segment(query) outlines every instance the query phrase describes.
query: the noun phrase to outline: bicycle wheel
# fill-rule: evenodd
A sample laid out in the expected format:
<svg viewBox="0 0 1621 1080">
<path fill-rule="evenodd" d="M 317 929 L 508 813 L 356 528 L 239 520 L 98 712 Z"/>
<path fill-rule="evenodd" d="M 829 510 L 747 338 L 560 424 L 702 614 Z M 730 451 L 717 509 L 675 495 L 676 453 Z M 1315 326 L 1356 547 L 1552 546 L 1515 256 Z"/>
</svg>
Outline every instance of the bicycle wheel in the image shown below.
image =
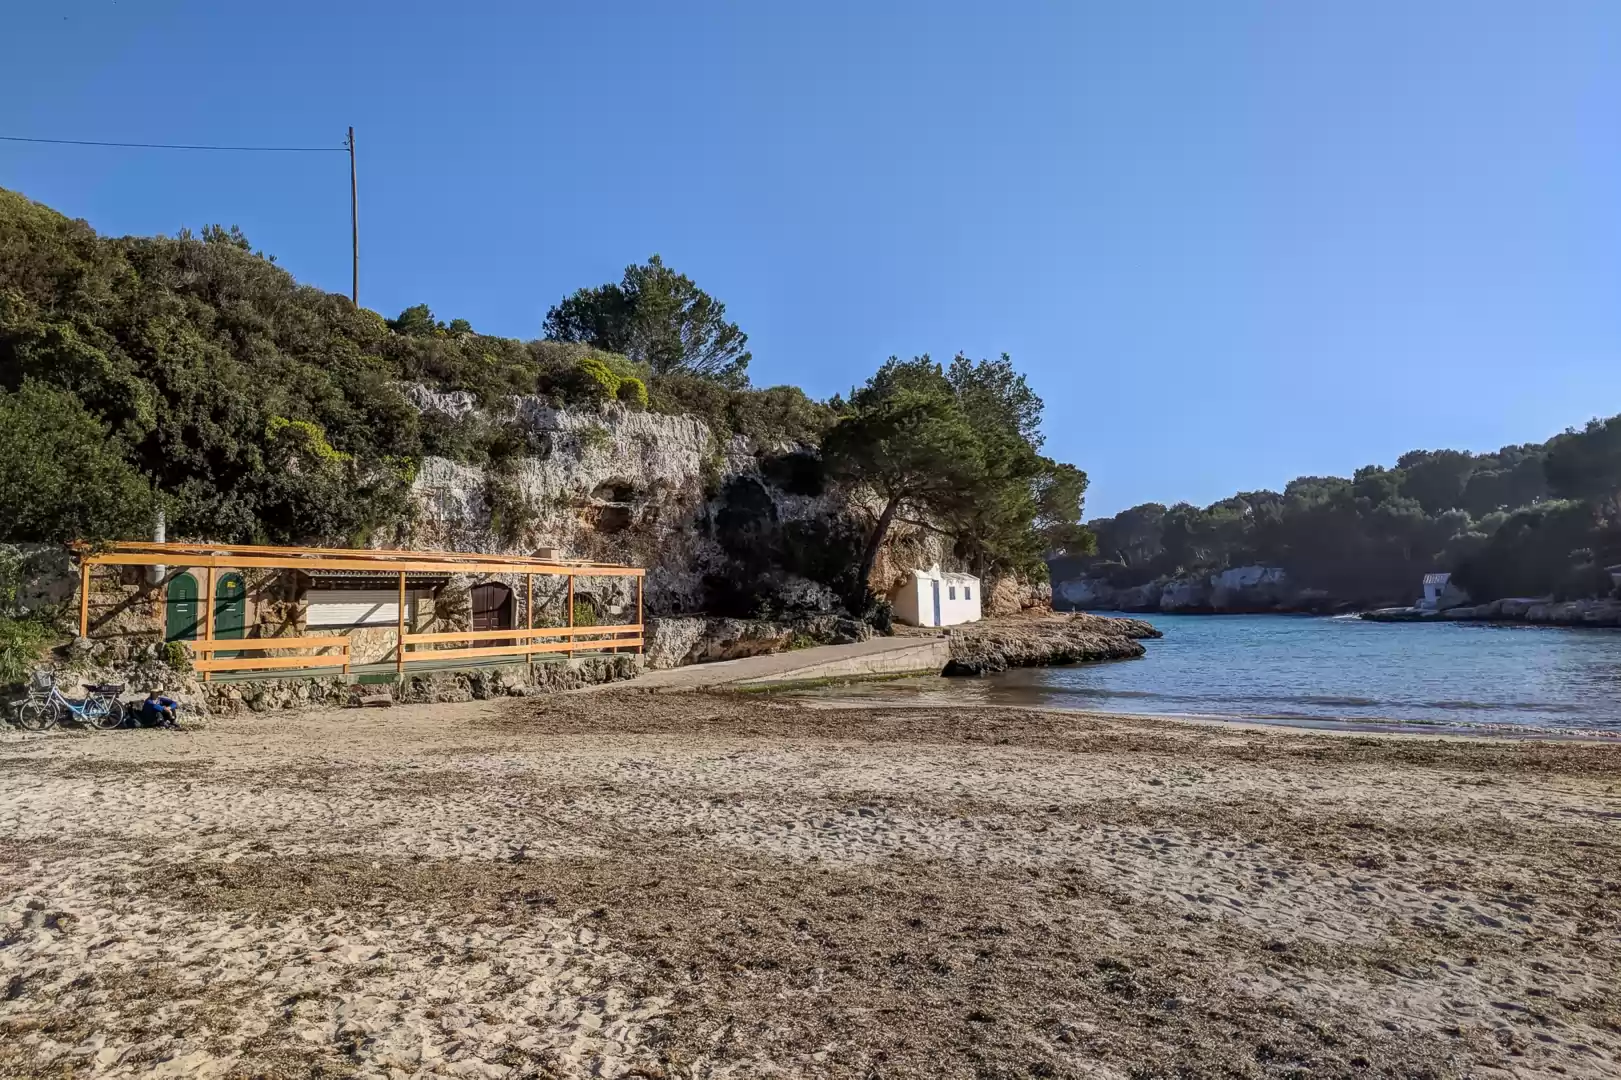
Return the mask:
<svg viewBox="0 0 1621 1080">
<path fill-rule="evenodd" d="M 125 718 L 123 703 L 115 699 L 98 699 L 96 703 L 87 713 L 87 717 L 96 728 L 104 730 L 117 728 L 123 725 Z"/>
<path fill-rule="evenodd" d="M 38 699 L 29 699 L 21 704 L 18 711 L 18 722 L 25 730 L 44 731 L 57 722 L 57 710 L 52 702 Z"/>
</svg>

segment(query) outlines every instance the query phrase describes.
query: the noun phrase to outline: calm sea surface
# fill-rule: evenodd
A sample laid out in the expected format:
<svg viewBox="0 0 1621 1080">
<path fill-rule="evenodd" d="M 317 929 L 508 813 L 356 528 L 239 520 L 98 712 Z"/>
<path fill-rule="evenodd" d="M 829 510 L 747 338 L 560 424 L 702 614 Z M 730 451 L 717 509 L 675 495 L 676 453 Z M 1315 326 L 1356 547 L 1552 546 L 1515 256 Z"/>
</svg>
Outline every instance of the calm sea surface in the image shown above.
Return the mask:
<svg viewBox="0 0 1621 1080">
<path fill-rule="evenodd" d="M 1304 722 L 1347 720 L 1371 724 L 1393 721 L 1448 725 L 1492 725 L 1621 730 L 1621 631 L 1489 626 L 1477 624 L 1379 624 L 1346 617 L 1243 616 L 1153 616 L 1147 619 L 1164 632 L 1164 639 L 1146 642 L 1146 657 L 1112 663 L 1014 671 L 980 680 L 919 680 L 878 692 L 903 694 L 966 693 L 994 701 L 1121 712 L 1197 714 Z"/>
</svg>

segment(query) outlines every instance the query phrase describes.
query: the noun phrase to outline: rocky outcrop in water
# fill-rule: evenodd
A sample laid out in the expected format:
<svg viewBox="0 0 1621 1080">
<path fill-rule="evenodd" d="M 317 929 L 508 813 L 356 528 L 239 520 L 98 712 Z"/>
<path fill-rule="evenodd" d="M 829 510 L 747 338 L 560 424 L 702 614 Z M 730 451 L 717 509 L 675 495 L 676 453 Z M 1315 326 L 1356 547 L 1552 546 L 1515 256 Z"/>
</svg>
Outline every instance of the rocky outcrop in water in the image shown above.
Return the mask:
<svg viewBox="0 0 1621 1080">
<path fill-rule="evenodd" d="M 1621 628 L 1621 601 L 1609 598 L 1557 601 L 1547 598 L 1506 598 L 1484 604 L 1453 607 L 1442 611 L 1428 611 L 1410 607 L 1386 608 L 1362 613 L 1361 618 L 1371 621 L 1399 622 L 1478 621 L 1573 627 Z"/>
<path fill-rule="evenodd" d="M 1161 632 L 1142 620 L 1105 617 L 1087 614 L 1055 615 L 990 620 L 947 629 L 952 658 L 942 673 L 948 676 L 979 676 L 1018 667 L 1041 666 L 1141 657 L 1145 651 L 1140 639 L 1162 637 Z"/>
</svg>

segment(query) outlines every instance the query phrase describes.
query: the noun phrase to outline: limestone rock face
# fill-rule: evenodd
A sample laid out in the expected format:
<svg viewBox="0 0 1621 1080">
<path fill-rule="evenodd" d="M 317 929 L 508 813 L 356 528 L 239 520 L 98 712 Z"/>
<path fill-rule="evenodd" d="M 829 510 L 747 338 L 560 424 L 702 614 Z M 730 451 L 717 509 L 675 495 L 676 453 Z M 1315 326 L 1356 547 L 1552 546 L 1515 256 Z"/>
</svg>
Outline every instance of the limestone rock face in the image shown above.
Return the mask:
<svg viewBox="0 0 1621 1080">
<path fill-rule="evenodd" d="M 1053 593 L 1050 583 L 1044 582 L 1029 582 L 1014 576 L 1005 576 L 988 581 L 985 585 L 983 613 L 987 618 L 1051 610 Z"/>
<path fill-rule="evenodd" d="M 718 438 L 701 419 L 632 410 L 613 402 L 596 409 L 558 408 L 537 397 L 513 397 L 495 411 L 521 439 L 526 451 L 501 469 L 484 469 L 433 456 L 422 461 L 412 488 L 418 519 L 403 539 L 409 546 L 515 554 L 550 546 L 562 557 L 646 566 L 644 611 L 669 615 L 703 613 L 712 606 L 713 579 L 732 575 L 732 561 L 720 535 L 751 515 L 774 528 L 808 527 L 842 518 L 863 522 L 869 509 L 842 493 L 798 494 L 786 489 L 771 472 L 771 462 L 806 449 L 792 445 L 753 448 L 745 437 Z M 935 533 L 902 524 L 894 528 L 874 567 L 873 586 L 882 592 L 888 577 L 950 557 Z M 835 613 L 842 599 L 825 583 L 788 572 L 771 581 L 771 607 L 807 616 Z M 463 419 L 474 411 L 467 397 L 411 386 L 406 395 L 421 410 Z M 633 603 L 621 581 L 580 579 L 579 585 L 601 603 L 620 608 Z"/>
<path fill-rule="evenodd" d="M 1294 603 L 1295 592 L 1283 568 L 1253 565 L 1228 569 L 1211 576 L 1209 604 L 1212 609 L 1219 612 L 1260 611 L 1274 610 Z"/>
<path fill-rule="evenodd" d="M 1164 585 L 1160 594 L 1159 609 L 1167 613 L 1200 611 L 1208 610 L 1210 603 L 1210 588 L 1208 582 L 1198 579 L 1174 579 Z"/>
<path fill-rule="evenodd" d="M 1116 586 L 1100 578 L 1092 578 L 1055 562 L 1052 568 L 1054 606 L 1059 610 L 1112 610 L 1134 612 L 1197 613 L 1253 613 L 1323 610 L 1328 604 L 1327 594 L 1297 587 L 1281 568 L 1256 565 L 1231 568 L 1208 576 L 1182 577 L 1132 586 Z"/>
</svg>

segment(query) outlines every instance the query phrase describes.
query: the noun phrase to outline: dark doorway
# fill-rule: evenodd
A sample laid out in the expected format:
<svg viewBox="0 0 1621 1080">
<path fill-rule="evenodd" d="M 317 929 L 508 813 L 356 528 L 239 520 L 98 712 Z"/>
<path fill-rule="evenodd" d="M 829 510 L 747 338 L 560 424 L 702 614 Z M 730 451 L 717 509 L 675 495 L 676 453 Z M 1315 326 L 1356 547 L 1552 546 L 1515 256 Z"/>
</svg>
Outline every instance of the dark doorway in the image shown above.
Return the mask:
<svg viewBox="0 0 1621 1080">
<path fill-rule="evenodd" d="M 515 602 L 512 590 L 503 584 L 491 582 L 477 585 L 471 590 L 472 630 L 478 631 L 514 629 Z M 511 639 L 490 639 L 474 641 L 473 647 L 489 647 L 514 644 Z"/>
</svg>

